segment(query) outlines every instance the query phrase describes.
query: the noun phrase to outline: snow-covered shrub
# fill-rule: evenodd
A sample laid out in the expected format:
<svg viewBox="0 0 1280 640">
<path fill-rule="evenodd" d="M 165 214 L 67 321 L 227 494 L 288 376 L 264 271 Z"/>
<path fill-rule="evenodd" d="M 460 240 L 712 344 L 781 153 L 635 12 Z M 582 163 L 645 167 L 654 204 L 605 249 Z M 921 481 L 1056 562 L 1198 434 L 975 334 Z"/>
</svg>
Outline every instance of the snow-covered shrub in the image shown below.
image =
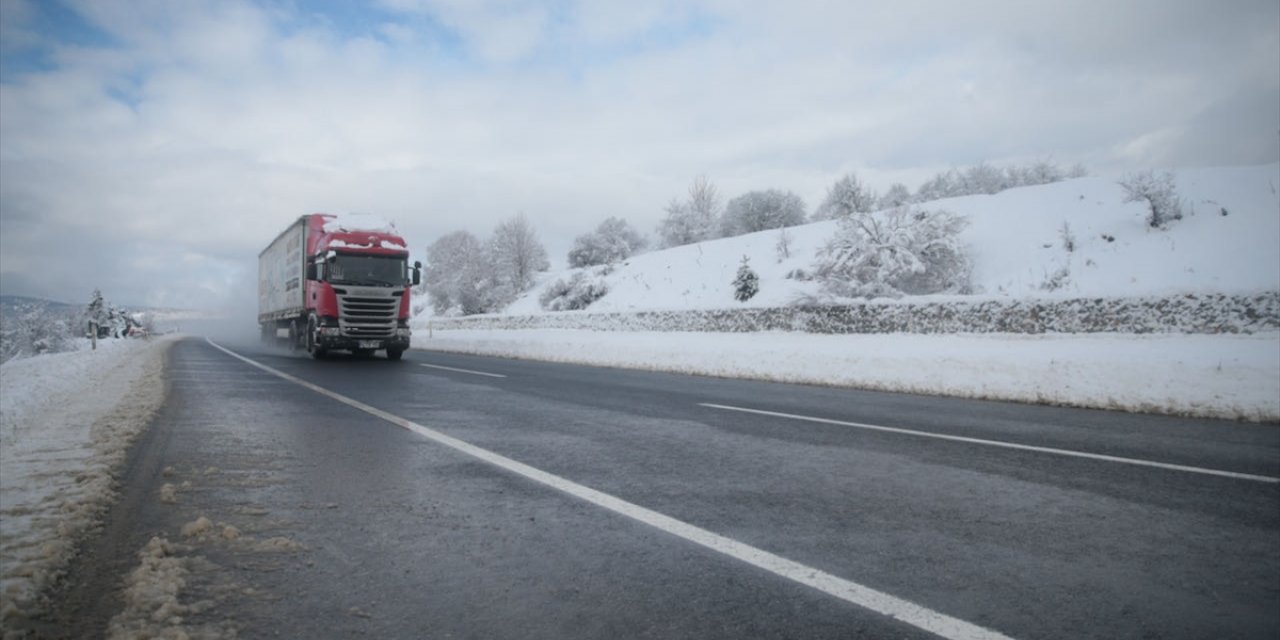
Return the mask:
<svg viewBox="0 0 1280 640">
<path fill-rule="evenodd" d="M 1025 165 L 1013 165 L 1002 168 L 982 163 L 963 169 L 952 169 L 939 173 L 921 185 L 910 201 L 917 203 L 922 203 L 944 198 L 981 194 L 993 194 L 1011 188 L 1045 184 L 1087 175 L 1087 171 L 1081 164 L 1074 165 L 1068 172 L 1045 159 Z"/>
<path fill-rule="evenodd" d="M 791 257 L 791 247 L 793 239 L 790 233 L 784 226 L 779 232 L 775 247 L 776 256 L 779 263 Z"/>
<path fill-rule="evenodd" d="M 1068 224 L 1065 220 L 1062 226 L 1059 230 L 1063 248 L 1069 253 L 1074 252 L 1076 245 L 1076 239 Z"/>
<path fill-rule="evenodd" d="M 905 205 L 911 203 L 912 197 L 908 188 L 903 183 L 894 183 L 890 187 L 880 198 L 876 208 L 881 209 L 888 209 Z"/>
<path fill-rule="evenodd" d="M 852 297 L 871 297 L 968 291 L 971 262 L 959 241 L 959 233 L 967 224 L 967 219 L 945 210 L 926 210 L 909 207 L 899 207 L 882 212 L 854 215 L 840 220 L 836 233 L 819 252 L 814 268 L 826 291 L 834 295 Z"/>
<path fill-rule="evenodd" d="M 854 173 L 849 173 L 839 179 L 830 187 L 824 200 L 815 211 L 813 216 L 813 220 L 840 219 L 856 213 L 870 212 L 876 208 L 877 199 L 874 192 L 864 186 Z"/>
<path fill-rule="evenodd" d="M 1055 291 L 1061 289 L 1070 283 L 1070 266 L 1062 266 L 1050 274 L 1046 274 L 1045 278 L 1038 287 L 1044 291 Z"/>
<path fill-rule="evenodd" d="M 568 255 L 568 262 L 571 267 L 583 267 L 607 264 L 622 261 L 642 250 L 646 243 L 643 237 L 622 218 L 610 217 L 600 224 L 595 231 L 577 237 Z"/>
<path fill-rule="evenodd" d="M 762 191 L 752 191 L 731 200 L 727 205 L 721 220 L 721 237 L 731 237 L 766 230 L 798 225 L 805 222 L 805 206 L 803 200 L 792 192 L 770 189 Z"/>
<path fill-rule="evenodd" d="M 552 311 L 575 310 L 584 309 L 608 293 L 607 283 L 603 280 L 589 281 L 587 272 L 580 272 L 575 273 L 567 280 L 558 280 L 545 288 L 539 299 L 540 304 L 544 309 Z"/>
<path fill-rule="evenodd" d="M 759 276 L 749 267 L 749 258 L 744 255 L 732 284 L 734 288 L 734 298 L 740 302 L 744 302 L 755 296 L 759 290 Z"/>
<path fill-rule="evenodd" d="M 966 169 L 961 175 L 961 190 L 967 194 L 994 194 L 1020 184 L 1017 176 L 1021 173 L 1016 169 L 1011 171 L 998 168 L 985 162 L 981 162 Z"/>
<path fill-rule="evenodd" d="M 3 326 L 0 330 L 0 363 L 14 358 L 66 351 L 71 349 L 77 333 L 72 327 L 76 313 L 72 311 L 43 308 L 31 310 L 4 318 Z"/>
<path fill-rule="evenodd" d="M 1175 178 L 1171 172 L 1165 172 L 1158 176 L 1152 171 L 1148 170 L 1127 177 L 1119 182 L 1126 194 L 1125 202 L 1144 202 L 1148 207 L 1147 224 L 1153 228 L 1163 228 L 1172 220 L 1179 220 L 1183 217 L 1181 200 L 1176 193 Z"/>
</svg>

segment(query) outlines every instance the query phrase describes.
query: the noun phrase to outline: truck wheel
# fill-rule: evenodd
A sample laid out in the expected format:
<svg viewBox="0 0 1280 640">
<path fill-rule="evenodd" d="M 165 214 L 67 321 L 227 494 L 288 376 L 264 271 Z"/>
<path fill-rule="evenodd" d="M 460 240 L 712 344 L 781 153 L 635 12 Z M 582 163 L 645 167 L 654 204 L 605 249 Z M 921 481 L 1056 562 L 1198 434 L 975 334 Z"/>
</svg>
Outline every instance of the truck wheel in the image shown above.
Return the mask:
<svg viewBox="0 0 1280 640">
<path fill-rule="evenodd" d="M 319 345 L 317 340 L 318 324 L 317 319 L 313 316 L 309 318 L 306 339 L 306 344 L 307 350 L 314 359 L 321 359 L 325 358 L 327 354 L 327 350 Z"/>
<path fill-rule="evenodd" d="M 387 349 L 386 353 L 388 360 L 394 361 L 398 361 L 402 358 L 404 351 L 403 349 Z"/>
</svg>

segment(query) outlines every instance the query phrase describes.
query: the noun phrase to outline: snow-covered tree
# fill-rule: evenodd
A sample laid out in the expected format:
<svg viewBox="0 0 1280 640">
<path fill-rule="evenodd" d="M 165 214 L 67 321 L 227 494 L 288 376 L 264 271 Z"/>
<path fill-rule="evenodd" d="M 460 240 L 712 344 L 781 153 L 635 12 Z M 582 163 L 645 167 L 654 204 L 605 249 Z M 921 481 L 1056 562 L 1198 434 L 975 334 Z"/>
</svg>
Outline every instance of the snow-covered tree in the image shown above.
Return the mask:
<svg viewBox="0 0 1280 640">
<path fill-rule="evenodd" d="M 1125 202 L 1141 202 L 1146 204 L 1148 209 L 1147 224 L 1153 228 L 1163 228 L 1172 220 L 1179 220 L 1183 217 L 1181 200 L 1176 192 L 1175 177 L 1171 172 L 1165 172 L 1158 176 L 1152 171 L 1148 170 L 1127 177 L 1118 183 L 1126 193 Z"/>
<path fill-rule="evenodd" d="M 960 190 L 964 195 L 981 194 L 994 194 L 1013 186 L 1017 186 L 1019 182 L 1010 182 L 1007 172 L 989 164 L 983 162 L 966 169 L 961 176 L 961 185 Z"/>
<path fill-rule="evenodd" d="M 97 326 L 98 338 L 120 338 L 128 336 L 132 327 L 140 327 L 140 323 L 129 314 L 126 309 L 118 308 L 111 304 L 104 298 L 99 290 L 95 289 L 85 310 L 85 330 L 88 331 L 90 326 Z"/>
<path fill-rule="evenodd" d="M 939 173 L 921 185 L 911 201 L 917 203 L 927 202 L 944 198 L 978 194 L 993 194 L 1009 188 L 1044 184 L 1087 175 L 1087 170 L 1077 163 L 1069 172 L 1064 172 L 1060 167 L 1046 160 L 1040 160 L 1024 166 L 1013 165 L 1002 168 L 983 163 L 960 170 L 954 169 Z"/>
<path fill-rule="evenodd" d="M 571 267 L 581 267 L 613 263 L 624 260 L 642 250 L 647 242 L 627 221 L 617 217 L 610 217 L 601 223 L 594 232 L 578 236 L 568 255 L 568 262 Z"/>
<path fill-rule="evenodd" d="M 718 189 L 704 176 L 698 176 L 689 187 L 687 199 L 683 201 L 673 198 L 665 209 L 667 215 L 660 223 L 657 232 L 662 249 L 694 243 L 715 238 L 720 216 L 720 200 Z"/>
<path fill-rule="evenodd" d="M 793 192 L 770 189 L 763 191 L 752 191 L 729 201 L 722 218 L 721 233 L 722 237 L 731 237 L 759 231 L 798 225 L 805 223 L 805 208 L 803 200 Z"/>
<path fill-rule="evenodd" d="M 888 209 L 906 205 L 912 202 L 912 197 L 908 188 L 903 183 L 894 183 L 878 200 L 876 209 Z"/>
<path fill-rule="evenodd" d="M 967 224 L 966 219 L 944 210 L 924 210 L 911 207 L 900 207 L 876 213 L 852 215 L 841 220 L 836 233 L 820 251 L 815 267 L 816 274 L 828 292 L 843 296 L 868 296 L 960 292 L 968 289 L 970 271 L 970 262 L 957 236 Z"/>
<path fill-rule="evenodd" d="M 1041 160 L 1022 168 L 1019 172 L 1019 180 L 1014 183 L 1018 186 L 1030 186 L 1048 184 L 1064 180 L 1066 176 L 1060 167 L 1046 160 Z"/>
<path fill-rule="evenodd" d="M 0 362 L 5 362 L 11 359 L 49 353 L 56 353 L 70 349 L 74 338 L 78 335 L 73 325 L 75 312 L 64 309 L 54 309 L 42 304 L 19 311 L 15 310 L 7 313 L 0 324 Z"/>
<path fill-rule="evenodd" d="M 493 285 L 487 291 L 492 310 L 504 306 L 533 286 L 536 272 L 547 271 L 550 266 L 546 250 L 537 238 L 536 232 L 523 214 L 519 214 L 499 224 L 495 229 L 488 245 L 488 258 L 493 269 Z"/>
<path fill-rule="evenodd" d="M 759 289 L 759 279 L 757 274 L 750 268 L 748 256 L 744 255 L 732 284 L 734 288 L 734 298 L 740 302 L 744 302 L 748 300 L 758 293 Z"/>
<path fill-rule="evenodd" d="M 939 173 L 925 182 L 919 187 L 913 200 L 918 203 L 927 202 L 940 199 L 963 195 L 960 191 L 960 178 L 957 172 L 953 169 L 946 172 Z"/>
<path fill-rule="evenodd" d="M 555 311 L 584 309 L 594 302 L 608 293 L 608 284 L 602 279 L 590 280 L 586 272 L 577 271 L 567 280 L 558 280 L 545 288 L 539 298 L 540 305 L 546 310 Z"/>
<path fill-rule="evenodd" d="M 473 235 L 466 231 L 456 231 L 438 239 L 427 248 L 427 264 L 424 270 L 424 286 L 430 297 L 433 309 L 439 315 L 453 310 L 466 315 L 486 312 L 482 290 L 486 282 L 491 279 L 486 247 Z"/>
<path fill-rule="evenodd" d="M 830 187 L 824 200 L 814 212 L 813 220 L 840 219 L 859 212 L 870 212 L 876 208 L 877 199 L 874 193 L 863 185 L 854 173 L 849 173 L 839 179 Z"/>
<path fill-rule="evenodd" d="M 110 327 L 110 305 L 107 303 L 99 289 L 94 289 L 91 295 L 91 299 L 87 306 L 86 313 L 87 321 L 98 328 L 100 333 L 103 327 Z"/>
<path fill-rule="evenodd" d="M 788 229 L 784 227 L 779 230 L 779 232 L 775 247 L 776 256 L 779 263 L 791 257 L 791 249 L 793 238 Z"/>
</svg>

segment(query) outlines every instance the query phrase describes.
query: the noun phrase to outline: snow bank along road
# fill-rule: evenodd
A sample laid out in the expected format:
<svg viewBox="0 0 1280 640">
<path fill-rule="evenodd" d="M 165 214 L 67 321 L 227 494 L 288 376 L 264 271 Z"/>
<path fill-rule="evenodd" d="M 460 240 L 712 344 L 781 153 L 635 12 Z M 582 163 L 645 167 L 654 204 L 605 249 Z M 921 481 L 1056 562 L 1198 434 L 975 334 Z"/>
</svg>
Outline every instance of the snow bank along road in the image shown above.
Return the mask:
<svg viewBox="0 0 1280 640">
<path fill-rule="evenodd" d="M 1005 400 L 1178 415 L 1269 422 L 1280 421 L 1280 334 L 1269 332 L 1249 335 L 1123 334 L 855 334 L 830 335 L 795 332 L 724 333 L 695 331 L 602 331 L 548 329 L 455 329 L 419 331 L 413 342 L 417 349 L 786 382 L 981 399 Z"/>
<path fill-rule="evenodd" d="M 11 621 L 38 607 L 39 594 L 56 580 L 76 549 L 76 543 L 93 529 L 113 497 L 113 474 L 124 462 L 132 443 L 164 401 L 163 357 L 171 338 L 148 340 L 105 340 L 95 349 L 12 361 L 0 368 L 0 631 L 7 631 Z"/>
<path fill-rule="evenodd" d="M 135 567 L 123 594 L 105 574 L 74 581 L 83 592 L 112 594 L 54 617 L 71 635 L 107 623 L 120 638 L 183 631 L 195 637 L 508 637 L 541 638 L 945 637 L 949 638 L 1276 637 L 1280 628 L 1280 429 L 1271 426 L 867 392 L 418 352 L 399 363 L 340 357 L 328 362 L 246 346 L 187 340 L 171 348 L 169 398 L 137 451 L 110 534 Z"/>
</svg>

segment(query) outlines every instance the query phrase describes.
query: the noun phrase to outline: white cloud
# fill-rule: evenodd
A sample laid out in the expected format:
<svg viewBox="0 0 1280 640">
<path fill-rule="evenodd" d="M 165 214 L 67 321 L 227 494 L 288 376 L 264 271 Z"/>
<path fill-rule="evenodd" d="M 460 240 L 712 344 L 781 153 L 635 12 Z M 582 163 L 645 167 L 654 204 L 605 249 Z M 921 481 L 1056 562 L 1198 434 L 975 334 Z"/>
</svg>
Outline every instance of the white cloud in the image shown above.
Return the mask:
<svg viewBox="0 0 1280 640">
<path fill-rule="evenodd" d="M 427 15 L 457 32 L 472 52 L 485 62 L 506 63 L 517 61 L 535 52 L 545 41 L 550 24 L 550 11 L 541 3 L 518 0 L 391 0 L 383 4 L 400 11 Z"/>
<path fill-rule="evenodd" d="M 898 179 L 914 186 L 930 172 L 950 165 L 1050 157 L 1064 165 L 1081 160 L 1100 172 L 1159 166 L 1275 161 L 1280 154 L 1280 39 L 1274 2 L 1221 6 L 1208 2 L 893 3 L 580 3 L 388 1 L 366 32 L 248 2 L 85 1 L 76 5 L 86 19 L 111 35 L 110 49 L 62 40 L 6 16 L 5 42 L 49 50 L 55 69 L 7 78 L 0 88 L 0 268 L 5 291 L 52 294 L 99 285 L 116 300 L 206 290 L 228 296 L 266 241 L 295 216 L 310 211 L 371 211 L 395 220 L 416 252 L 444 233 L 462 228 L 484 236 L 502 219 L 525 211 L 555 258 L 562 258 L 573 237 L 615 214 L 651 231 L 668 199 L 683 192 L 692 176 L 707 173 L 729 198 L 749 189 L 789 188 L 814 205 L 841 172 L 857 171 L 878 188 Z M 32 267 L 55 245 L 66 252 L 57 266 Z M 130 268 L 114 255 L 155 251 Z M 177 266 L 188 253 L 207 258 Z"/>
</svg>

